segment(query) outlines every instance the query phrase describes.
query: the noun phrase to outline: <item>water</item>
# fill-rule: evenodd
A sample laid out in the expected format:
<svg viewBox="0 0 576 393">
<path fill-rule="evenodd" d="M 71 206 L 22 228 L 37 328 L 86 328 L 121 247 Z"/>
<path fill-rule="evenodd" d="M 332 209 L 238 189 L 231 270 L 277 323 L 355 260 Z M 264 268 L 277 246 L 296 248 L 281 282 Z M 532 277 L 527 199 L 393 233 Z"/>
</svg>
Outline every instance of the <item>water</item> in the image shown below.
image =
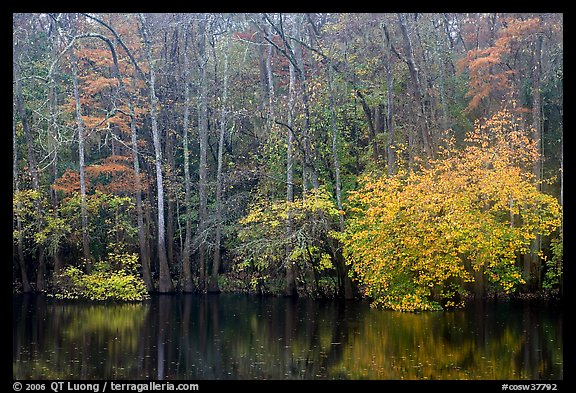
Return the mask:
<svg viewBox="0 0 576 393">
<path fill-rule="evenodd" d="M 563 380 L 562 310 L 556 304 L 511 302 L 472 304 L 463 310 L 415 314 L 370 309 L 366 302 L 317 301 L 302 299 L 295 301 L 283 298 L 221 294 L 205 296 L 190 295 L 156 296 L 142 304 L 94 304 L 47 299 L 43 296 L 20 295 L 13 298 L 13 378 L 17 380 L 34 379 L 114 379 L 192 380 L 207 379 L 371 379 L 375 380 L 424 379 L 460 380 L 465 379 L 504 379 Z"/>
</svg>

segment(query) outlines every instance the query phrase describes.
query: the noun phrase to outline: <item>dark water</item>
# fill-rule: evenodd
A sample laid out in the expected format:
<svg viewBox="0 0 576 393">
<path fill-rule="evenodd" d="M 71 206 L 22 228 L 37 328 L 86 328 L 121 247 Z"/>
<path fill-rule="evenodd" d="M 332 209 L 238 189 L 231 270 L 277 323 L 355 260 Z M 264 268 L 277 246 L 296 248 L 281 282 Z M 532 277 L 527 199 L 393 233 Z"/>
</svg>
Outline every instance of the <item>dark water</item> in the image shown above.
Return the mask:
<svg viewBox="0 0 576 393">
<path fill-rule="evenodd" d="M 539 303 L 481 303 L 456 311 L 413 314 L 370 309 L 365 302 L 323 302 L 223 294 L 207 296 L 183 295 L 154 297 L 144 304 L 93 304 L 64 302 L 39 296 L 15 296 L 13 303 L 13 379 L 147 379 L 162 380 L 235 379 L 437 379 L 449 380 L 472 379 L 506 379 L 563 380 L 563 352 L 562 311 L 558 305 Z"/>
</svg>

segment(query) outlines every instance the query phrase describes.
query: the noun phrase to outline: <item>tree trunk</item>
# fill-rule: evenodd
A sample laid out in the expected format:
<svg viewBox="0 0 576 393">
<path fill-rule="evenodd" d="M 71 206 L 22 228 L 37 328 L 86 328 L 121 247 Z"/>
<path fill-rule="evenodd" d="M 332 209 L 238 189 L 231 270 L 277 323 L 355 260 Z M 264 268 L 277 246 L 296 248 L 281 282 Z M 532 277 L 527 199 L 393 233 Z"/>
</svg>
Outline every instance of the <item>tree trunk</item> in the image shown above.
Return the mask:
<svg viewBox="0 0 576 393">
<path fill-rule="evenodd" d="M 29 172 L 31 176 L 33 190 L 39 192 L 38 168 L 33 148 L 33 139 L 28 120 L 22 89 L 20 64 L 16 55 L 14 61 L 13 71 L 16 84 L 16 104 L 18 112 L 20 116 L 27 146 L 28 164 Z M 44 247 L 41 243 L 38 247 L 38 257 L 37 284 L 36 291 L 43 291 L 45 288 L 45 279 L 44 274 L 45 270 L 44 253 Z M 40 201 L 36 199 L 35 206 L 37 216 L 36 221 L 36 225 L 39 229 L 43 226 L 42 219 L 43 215 L 41 210 Z"/>
<path fill-rule="evenodd" d="M 397 172 L 395 141 L 395 131 L 393 117 L 393 80 L 390 61 L 389 61 L 386 71 L 387 77 L 387 129 L 388 133 L 387 150 L 387 169 L 388 175 L 393 175 Z M 390 60 L 390 54 L 387 58 Z"/>
<path fill-rule="evenodd" d="M 364 96 L 360 90 L 357 90 L 356 93 L 357 97 L 359 98 L 365 115 L 369 130 L 372 141 L 373 155 L 373 159 L 375 162 L 378 160 L 379 154 L 377 142 L 376 138 L 377 132 L 371 109 L 368 104 Z"/>
<path fill-rule="evenodd" d="M 48 79 L 48 95 L 49 121 L 48 129 L 52 144 L 53 142 L 54 156 L 52 162 L 52 167 L 53 175 L 52 184 L 58 177 L 58 144 L 57 135 L 58 131 L 57 116 L 57 107 L 58 105 L 56 85 L 52 71 L 51 73 L 50 71 Z M 65 265 L 60 250 L 60 241 L 53 251 L 54 274 L 60 274 Z M 58 57 L 57 40 L 56 35 L 51 35 L 50 38 L 50 55 L 51 62 L 54 63 Z M 53 210 L 55 217 L 58 217 L 58 198 L 57 193 L 54 189 L 50 188 L 50 194 Z M 52 31 L 57 31 L 55 23 L 52 19 L 51 22 L 51 27 Z"/>
<path fill-rule="evenodd" d="M 438 24 L 438 27 L 433 27 L 432 34 L 433 32 L 434 45 L 433 49 L 437 59 L 440 75 L 438 80 L 438 84 L 440 96 L 441 120 L 441 131 L 446 132 L 449 128 L 449 122 L 447 101 L 446 94 L 446 69 L 447 67 L 445 58 L 446 56 L 446 50 L 445 41 L 442 41 L 439 33 L 437 29 L 442 27 L 444 23 L 441 17 L 437 20 Z"/>
<path fill-rule="evenodd" d="M 405 16 L 399 13 L 397 15 L 403 38 L 406 55 L 406 60 L 409 70 L 414 92 L 414 96 L 417 108 L 417 126 L 420 132 L 424 147 L 424 152 L 428 158 L 432 158 L 433 154 L 431 138 L 423 100 L 422 86 L 418 74 L 418 69 L 415 62 L 413 49 L 407 28 Z"/>
<path fill-rule="evenodd" d="M 288 116 L 287 155 L 287 181 L 286 199 L 288 203 L 293 202 L 294 198 L 293 187 L 293 159 L 292 155 L 293 136 L 292 131 L 294 124 L 295 85 L 296 79 L 296 74 L 294 65 L 289 61 L 289 81 Z M 288 240 L 286 247 L 286 279 L 285 296 L 297 297 L 296 274 L 296 263 L 289 258 L 292 252 L 292 246 L 291 242 L 293 221 L 291 212 L 289 210 L 286 225 L 286 237 Z"/>
<path fill-rule="evenodd" d="M 336 103 L 333 89 L 331 68 L 327 67 L 328 77 L 328 91 L 329 95 L 330 113 L 332 132 L 332 154 L 335 177 L 335 185 L 337 205 L 339 212 L 339 228 L 340 232 L 344 232 L 344 221 L 342 200 L 341 191 L 340 168 L 340 162 L 338 154 L 338 128 L 336 114 Z M 350 268 L 347 266 L 340 250 L 331 244 L 334 242 L 330 239 L 330 244 L 340 277 L 339 280 L 340 286 L 340 292 L 346 300 L 354 297 L 353 285 L 348 273 Z"/>
<path fill-rule="evenodd" d="M 535 45 L 532 81 L 532 121 L 533 139 L 536 143 L 537 151 L 537 158 L 534 162 L 532 170 L 533 171 L 536 188 L 541 191 L 542 167 L 542 127 L 541 104 L 541 68 L 542 44 L 543 38 L 540 34 L 536 39 Z M 541 248 L 541 236 L 536 234 L 530 245 L 530 254 L 525 256 L 524 273 L 527 280 L 526 286 L 529 291 L 535 291 L 540 289 L 541 281 L 541 272 L 542 268 L 540 258 L 538 254 Z"/>
<path fill-rule="evenodd" d="M 265 113 L 269 101 L 268 96 L 267 72 L 266 65 L 266 60 L 264 52 L 264 41 L 262 38 L 262 34 L 260 31 L 256 31 L 256 37 L 258 58 L 260 87 L 260 96 L 259 109 L 261 113 Z"/>
<path fill-rule="evenodd" d="M 297 69 L 297 75 L 300 81 L 301 94 L 304 112 L 304 118 L 301 132 L 303 137 L 305 159 L 304 160 L 313 190 L 319 188 L 319 176 L 316 168 L 313 164 L 316 160 L 317 155 L 315 150 L 313 151 L 311 144 L 310 125 L 310 99 L 302 50 L 302 44 L 300 44 L 301 36 L 301 25 L 304 15 L 300 15 L 300 17 L 294 25 L 294 35 L 297 39 L 294 43 L 294 57 L 296 61 Z M 303 180 L 305 184 L 307 179 L 304 176 Z"/>
<path fill-rule="evenodd" d="M 207 217 L 207 160 L 208 138 L 207 87 L 207 69 L 206 38 L 206 16 L 202 16 L 199 22 L 198 31 L 199 42 L 198 51 L 200 78 L 200 92 L 198 113 L 199 119 L 199 151 L 200 155 L 199 164 L 199 181 L 198 185 L 199 199 L 199 223 L 198 227 L 199 251 L 198 255 L 199 261 L 199 291 L 203 292 L 205 288 L 205 283 L 206 279 L 205 268 Z"/>
<path fill-rule="evenodd" d="M 167 214 L 166 237 L 167 257 L 169 266 L 174 264 L 174 196 L 172 191 L 172 187 L 168 187 L 167 194 Z M 173 143 L 173 138 L 170 134 L 170 128 L 167 126 L 166 133 L 165 154 L 167 163 L 172 171 L 175 166 L 174 160 Z M 169 185 L 172 179 L 168 178 Z"/>
<path fill-rule="evenodd" d="M 29 282 L 27 271 L 25 258 L 23 250 L 22 237 L 22 224 L 20 215 L 16 215 L 17 223 L 17 229 L 20 236 L 17 247 L 18 253 L 19 271 L 20 269 L 21 277 L 22 289 L 24 293 L 32 292 L 32 288 Z M 18 162 L 17 142 L 16 133 L 16 116 L 13 112 L 13 185 L 15 194 L 19 192 Z M 17 206 L 18 211 L 21 206 Z"/>
<path fill-rule="evenodd" d="M 132 148 L 135 185 L 136 207 L 138 231 L 138 237 L 143 279 L 147 289 L 150 292 L 154 291 L 154 285 L 150 269 L 150 255 L 148 250 L 147 239 L 145 232 L 143 207 L 142 204 L 142 189 L 137 139 L 137 135 L 136 122 L 132 99 L 128 99 L 130 114 L 131 144 Z"/>
<path fill-rule="evenodd" d="M 134 179 L 138 233 L 139 246 L 142 269 L 142 273 L 146 288 L 150 292 L 154 291 L 154 286 L 150 269 L 150 258 L 149 245 L 147 241 L 146 230 L 144 223 L 142 201 L 142 187 L 137 139 L 136 119 L 133 102 L 134 100 L 128 91 L 125 85 L 121 74 L 115 49 L 111 41 L 102 37 L 98 37 L 105 40 L 110 50 L 113 59 L 115 75 L 118 81 L 118 85 L 121 93 L 125 98 L 128 104 L 130 121 L 131 148 L 133 156 Z M 128 55 L 133 61 L 135 71 L 140 72 L 140 69 L 137 64 L 133 59 L 132 55 L 120 38 L 118 34 L 112 27 L 101 20 L 90 15 L 89 17 L 102 25 L 111 31 L 117 40 L 125 50 Z M 135 85 L 136 79 L 132 79 Z"/>
<path fill-rule="evenodd" d="M 191 216 L 192 212 L 191 203 L 191 182 L 189 164 L 189 141 L 188 134 L 190 110 L 190 79 L 189 60 L 187 47 L 188 37 L 188 29 L 186 25 L 184 28 L 184 49 L 185 101 L 183 125 L 183 143 L 184 165 L 185 199 L 186 217 L 184 246 L 182 258 L 182 267 L 183 277 L 182 292 L 193 292 L 193 286 L 190 257 L 191 253 L 192 237 L 192 221 Z"/>
<path fill-rule="evenodd" d="M 269 119 L 268 121 L 269 125 L 269 129 L 271 129 L 275 117 L 274 102 L 274 95 L 275 97 L 274 88 L 274 84 L 272 66 L 272 45 L 268 45 L 267 49 L 266 64 L 267 79 L 268 91 L 268 115 Z M 270 34 L 271 27 L 267 29 L 268 38 L 271 39 L 271 32 Z"/>
<path fill-rule="evenodd" d="M 224 58 L 223 85 L 222 104 L 221 110 L 220 129 L 218 152 L 216 192 L 216 231 L 215 246 L 211 277 L 208 292 L 219 293 L 220 291 L 218 284 L 218 272 L 221 262 L 221 250 L 222 214 L 222 194 L 223 190 L 222 177 L 223 151 L 224 147 L 224 139 L 226 127 L 226 119 L 228 88 L 228 65 L 229 43 L 230 38 L 227 34 Z"/>
<path fill-rule="evenodd" d="M 90 273 L 92 269 L 90 253 L 90 249 L 88 233 L 88 222 L 86 200 L 85 162 L 84 145 L 84 126 L 81 114 L 81 105 L 79 93 L 77 69 L 77 60 L 73 50 L 72 51 L 71 60 L 75 102 L 75 111 L 78 134 L 78 147 L 79 161 L 80 183 L 81 207 L 82 240 L 84 261 L 86 265 L 86 269 L 87 273 Z"/>
<path fill-rule="evenodd" d="M 395 174 L 397 170 L 396 165 L 397 156 L 396 158 L 395 139 L 395 131 L 393 119 L 394 110 L 393 109 L 393 86 L 392 63 L 392 44 L 385 25 L 382 25 L 382 37 L 385 44 L 385 62 L 387 85 L 387 107 L 386 122 L 388 137 L 386 149 L 387 163 L 387 172 L 389 176 Z"/>
<path fill-rule="evenodd" d="M 159 285 L 158 289 L 160 293 L 174 292 L 174 288 L 172 282 L 166 254 L 165 227 L 164 216 L 164 193 L 162 169 L 162 154 L 157 122 L 157 99 L 155 91 L 155 67 L 152 59 L 151 44 L 144 14 L 140 13 L 140 18 L 142 25 L 142 31 L 145 44 L 146 55 L 150 71 L 149 76 L 150 97 L 151 107 L 150 113 L 151 119 L 153 143 L 154 144 L 157 191 L 158 225 L 158 240 L 159 276 Z"/>
</svg>

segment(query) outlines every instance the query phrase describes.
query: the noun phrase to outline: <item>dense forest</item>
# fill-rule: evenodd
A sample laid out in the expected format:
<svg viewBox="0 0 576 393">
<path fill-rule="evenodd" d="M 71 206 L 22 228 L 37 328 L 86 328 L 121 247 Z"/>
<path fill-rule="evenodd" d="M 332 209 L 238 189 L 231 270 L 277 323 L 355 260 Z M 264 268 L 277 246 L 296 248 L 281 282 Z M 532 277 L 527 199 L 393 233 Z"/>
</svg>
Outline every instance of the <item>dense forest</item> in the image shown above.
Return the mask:
<svg viewBox="0 0 576 393">
<path fill-rule="evenodd" d="M 563 114 L 563 14 L 439 13 L 339 14 L 201 13 L 126 14 L 122 13 L 13 13 L 13 291 L 44 292 L 60 298 L 143 300 L 151 293 L 215 293 L 226 291 L 320 298 L 368 298 L 374 306 L 406 311 L 435 310 L 461 306 L 466 299 L 529 294 L 562 296 Z"/>
</svg>

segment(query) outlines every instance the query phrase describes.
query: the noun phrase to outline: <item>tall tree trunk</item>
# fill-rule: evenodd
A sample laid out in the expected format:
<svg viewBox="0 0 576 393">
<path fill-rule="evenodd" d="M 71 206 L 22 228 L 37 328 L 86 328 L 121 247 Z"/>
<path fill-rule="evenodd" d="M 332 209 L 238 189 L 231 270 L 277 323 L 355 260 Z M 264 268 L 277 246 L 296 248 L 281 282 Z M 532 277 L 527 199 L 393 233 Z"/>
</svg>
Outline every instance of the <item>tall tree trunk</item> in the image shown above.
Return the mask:
<svg viewBox="0 0 576 393">
<path fill-rule="evenodd" d="M 223 87 L 222 102 L 220 124 L 220 131 L 218 147 L 217 177 L 216 186 L 216 230 L 214 255 L 208 292 L 219 293 L 220 291 L 218 284 L 218 272 L 221 262 L 221 250 L 222 222 L 222 194 L 223 190 L 222 177 L 223 151 L 224 147 L 224 139 L 226 128 L 226 120 L 228 88 L 228 68 L 229 46 L 230 37 L 227 33 L 224 58 Z"/>
<path fill-rule="evenodd" d="M 541 191 L 542 167 L 542 159 L 543 155 L 542 148 L 542 132 L 541 99 L 541 69 L 542 43 L 543 39 L 542 35 L 538 35 L 535 44 L 535 49 L 533 54 L 534 60 L 532 80 L 532 136 L 537 148 L 537 158 L 534 162 L 532 170 L 533 171 L 536 188 Z M 541 265 L 540 258 L 538 254 L 541 248 L 541 236 L 536 234 L 530 245 L 530 253 L 525 255 L 524 266 L 524 274 L 527 279 L 527 290 L 534 291 L 540 288 L 541 280 Z"/>
<path fill-rule="evenodd" d="M 76 120 L 78 135 L 78 147 L 79 161 L 80 183 L 81 207 L 82 242 L 83 246 L 83 254 L 87 272 L 90 273 L 92 269 L 90 251 L 88 232 L 88 222 L 86 200 L 85 162 L 84 145 L 84 126 L 81 113 L 81 105 L 79 93 L 77 69 L 77 59 L 72 49 L 71 56 L 72 74 L 74 90 Z"/>
<path fill-rule="evenodd" d="M 292 153 L 293 137 L 292 130 L 294 126 L 295 83 L 296 81 L 296 72 L 293 64 L 289 61 L 289 80 L 288 117 L 287 156 L 287 182 L 286 199 L 288 203 L 293 202 L 294 198 L 293 183 L 293 160 Z M 286 248 L 286 280 L 285 295 L 293 297 L 297 296 L 296 276 L 296 267 L 295 262 L 291 260 L 290 256 L 292 252 L 292 246 L 291 242 L 293 221 L 291 212 L 289 210 L 285 230 L 288 241 Z"/>
<path fill-rule="evenodd" d="M 185 101 L 183 125 L 183 139 L 184 169 L 185 195 L 186 221 L 185 228 L 185 236 L 182 263 L 183 280 L 182 289 L 183 292 L 193 292 L 193 284 L 190 259 L 192 243 L 192 221 L 191 217 L 192 213 L 191 200 L 191 185 L 189 155 L 189 141 L 188 134 L 190 111 L 190 78 L 189 61 L 187 45 L 188 41 L 188 25 L 184 29 L 184 49 Z"/>
<path fill-rule="evenodd" d="M 167 194 L 167 214 L 166 237 L 167 257 L 169 266 L 174 264 L 174 195 L 172 191 L 172 187 L 168 187 Z M 168 126 L 166 130 L 165 154 L 167 163 L 171 171 L 175 167 L 173 147 L 173 136 L 169 134 L 171 132 Z M 171 178 L 168 178 L 168 182 L 170 182 Z"/>
<path fill-rule="evenodd" d="M 199 151 L 200 155 L 199 164 L 199 182 L 198 186 L 199 198 L 199 223 L 198 227 L 199 251 L 198 255 L 199 263 L 199 289 L 202 293 L 205 288 L 206 275 L 205 271 L 206 259 L 207 213 L 207 160 L 208 138 L 207 83 L 207 62 L 208 58 L 206 52 L 206 15 L 200 17 L 198 29 L 198 51 L 200 78 L 200 92 L 198 113 L 199 119 Z"/>
<path fill-rule="evenodd" d="M 16 215 L 17 225 L 16 229 L 20 235 L 17 246 L 19 267 L 21 277 L 22 289 L 25 294 L 33 291 L 28 278 L 25 258 L 23 250 L 23 242 L 22 223 L 20 215 Z M 16 132 L 16 115 L 14 110 L 13 115 L 13 186 L 15 194 L 19 192 L 18 161 L 17 143 Z M 16 209 L 20 210 L 19 203 Z"/>
<path fill-rule="evenodd" d="M 150 254 L 148 250 L 148 244 L 145 232 L 143 207 L 142 204 L 142 191 L 143 187 L 141 179 L 139 157 L 137 139 L 137 135 L 136 122 L 132 98 L 129 96 L 128 101 L 130 115 L 131 144 L 132 150 L 135 187 L 136 205 L 138 232 L 138 237 L 143 279 L 147 289 L 150 292 L 154 291 L 154 285 L 150 269 Z"/>
<path fill-rule="evenodd" d="M 21 71 L 17 51 L 14 49 L 14 58 L 13 73 L 16 86 L 16 104 L 19 115 L 26 140 L 29 172 L 31 176 L 33 190 L 39 192 L 38 168 L 33 147 L 33 138 L 28 119 L 22 89 Z M 41 243 L 38 247 L 38 262 L 36 286 L 37 291 L 45 291 L 45 272 L 44 247 Z M 36 223 L 37 228 L 39 229 L 43 226 L 42 219 L 43 215 L 39 200 L 36 200 L 35 207 L 37 216 Z"/>
<path fill-rule="evenodd" d="M 269 101 L 268 96 L 267 69 L 266 68 L 266 58 L 264 52 L 265 50 L 264 45 L 264 41 L 262 37 L 262 32 L 256 31 L 256 37 L 258 58 L 260 87 L 260 96 L 259 109 L 261 113 L 265 113 Z"/>
<path fill-rule="evenodd" d="M 154 286 L 150 269 L 150 256 L 148 238 L 146 235 L 146 229 L 144 225 L 144 217 L 142 202 L 142 187 L 137 139 L 136 117 L 133 104 L 134 100 L 126 88 L 118 63 L 117 55 L 112 42 L 104 37 L 97 37 L 106 41 L 111 52 L 114 64 L 114 69 L 120 91 L 126 100 L 129 107 L 131 147 L 133 160 L 134 178 L 138 234 L 139 246 L 142 269 L 142 273 L 146 288 L 150 292 L 154 291 Z M 116 31 L 108 24 L 92 15 L 84 15 L 99 23 L 111 31 L 118 43 L 120 43 L 132 61 L 136 72 L 140 72 L 140 75 L 143 75 L 138 65 L 135 61 L 130 51 L 125 45 Z M 136 79 L 133 79 L 133 90 L 135 87 Z"/>
<path fill-rule="evenodd" d="M 446 79 L 446 66 L 444 58 L 445 52 L 446 52 L 444 42 L 440 40 L 440 36 L 435 28 L 433 29 L 434 41 L 434 51 L 436 55 L 440 72 L 439 82 L 438 80 L 439 87 L 441 108 L 441 112 L 442 130 L 443 132 L 447 131 L 449 127 L 448 108 L 447 103 L 445 83 Z M 442 21 L 439 19 L 439 26 L 442 26 Z"/>
<path fill-rule="evenodd" d="M 304 161 L 313 190 L 319 188 L 319 176 L 314 164 L 316 156 L 316 152 L 312 148 L 311 144 L 310 125 L 310 99 L 302 50 L 301 37 L 301 30 L 302 18 L 306 17 L 303 13 L 299 17 L 293 27 L 294 30 L 293 34 L 296 39 L 293 44 L 294 48 L 294 58 L 296 62 L 298 79 L 300 80 L 301 94 L 304 112 L 304 117 L 301 132 L 303 137 L 304 151 Z M 306 186 L 306 177 L 303 176 L 303 180 Z"/>
<path fill-rule="evenodd" d="M 377 135 L 377 131 L 374 120 L 374 116 L 372 115 L 372 111 L 367 102 L 362 92 L 358 89 L 356 91 L 356 95 L 360 100 L 366 119 L 372 142 L 373 156 L 374 161 L 378 161 L 379 154 L 376 136 Z"/>
<path fill-rule="evenodd" d="M 415 61 L 413 49 L 408 32 L 406 20 L 404 14 L 398 13 L 397 15 L 404 42 L 404 47 L 406 54 L 406 61 L 408 66 L 413 87 L 414 98 L 415 98 L 417 109 L 417 124 L 423 143 L 425 155 L 429 158 L 433 158 L 433 151 L 428 122 L 426 115 L 423 99 L 422 87 L 418 73 L 418 69 Z"/>
<path fill-rule="evenodd" d="M 274 98 L 275 94 L 274 89 L 274 83 L 272 65 L 272 45 L 267 45 L 266 68 L 267 75 L 268 97 L 268 117 L 269 129 L 271 129 L 275 117 L 274 102 Z M 272 39 L 271 34 L 271 27 L 268 27 L 267 34 L 269 39 Z"/>
<path fill-rule="evenodd" d="M 382 38 L 384 43 L 385 61 L 387 88 L 387 107 L 386 122 L 388 137 L 386 149 L 387 165 L 387 172 L 389 176 L 395 174 L 397 170 L 397 159 L 395 145 L 395 130 L 393 118 L 394 111 L 393 102 L 393 85 L 392 62 L 393 47 L 386 25 L 382 24 L 381 26 Z"/>
<path fill-rule="evenodd" d="M 58 104 L 56 84 L 53 73 L 50 71 L 48 78 L 48 95 L 49 123 L 48 128 L 50 137 L 53 144 L 53 149 L 52 171 L 53 175 L 52 184 L 58 177 L 58 144 L 57 135 L 58 131 L 57 116 L 57 108 Z M 53 64 L 58 59 L 57 38 L 54 32 L 58 30 L 57 29 L 55 21 L 51 19 L 51 29 L 53 32 L 50 36 L 50 59 Z M 60 250 L 60 245 L 59 243 L 53 251 L 54 274 L 60 274 L 65 265 Z M 57 193 L 54 189 L 50 188 L 50 196 L 54 215 L 58 217 L 58 198 Z"/>
<path fill-rule="evenodd" d="M 164 216 L 164 191 L 162 169 L 162 153 L 157 122 L 157 99 L 155 91 L 155 66 L 152 60 L 152 52 L 150 39 L 144 14 L 140 13 L 140 18 L 142 25 L 142 31 L 145 44 L 146 55 L 149 67 L 149 81 L 151 110 L 150 110 L 152 134 L 155 154 L 155 162 L 157 190 L 158 226 L 158 240 L 159 276 L 159 284 L 158 289 L 160 293 L 174 292 L 174 288 L 172 282 L 166 254 L 165 227 Z"/>
<path fill-rule="evenodd" d="M 339 212 L 339 228 L 340 232 L 344 232 L 344 222 L 340 174 L 340 162 L 338 154 L 338 128 L 336 114 L 336 101 L 334 95 L 332 76 L 332 71 L 330 67 L 327 68 L 328 76 L 328 87 L 330 111 L 330 116 L 332 131 L 332 154 L 335 177 L 335 185 L 337 205 Z M 347 266 L 340 250 L 331 245 L 340 276 L 339 282 L 341 286 L 340 291 L 343 295 L 345 299 L 352 299 L 354 296 L 353 284 L 349 275 L 349 267 Z M 333 243 L 332 238 L 329 243 Z"/>
<path fill-rule="evenodd" d="M 387 150 L 387 169 L 388 175 L 393 175 L 397 172 L 395 141 L 395 130 L 393 118 L 393 80 L 390 61 L 390 53 L 388 56 L 388 61 L 386 70 L 387 80 L 387 129 L 388 133 Z"/>
</svg>

